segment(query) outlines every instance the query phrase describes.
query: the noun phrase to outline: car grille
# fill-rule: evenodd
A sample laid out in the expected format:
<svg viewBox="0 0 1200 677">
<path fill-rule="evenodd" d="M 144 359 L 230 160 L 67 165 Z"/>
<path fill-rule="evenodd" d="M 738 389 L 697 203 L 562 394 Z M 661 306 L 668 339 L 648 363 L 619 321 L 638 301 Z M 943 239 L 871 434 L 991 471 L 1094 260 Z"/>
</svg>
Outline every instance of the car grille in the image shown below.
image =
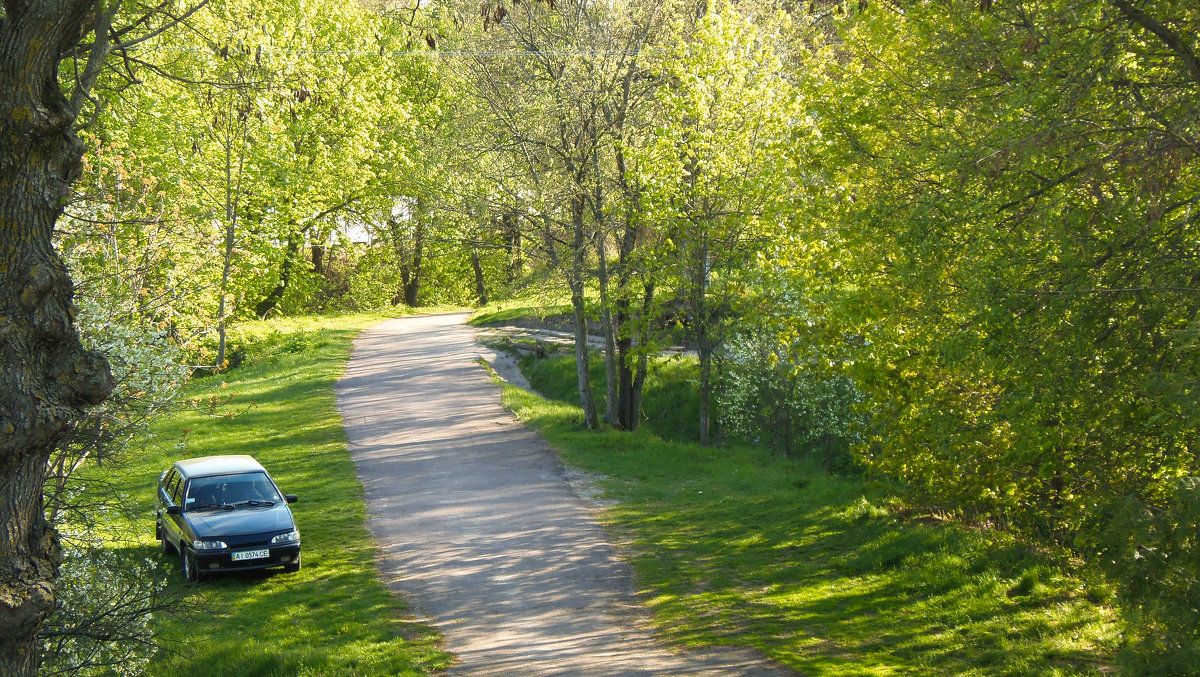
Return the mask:
<svg viewBox="0 0 1200 677">
<path fill-rule="evenodd" d="M 227 545 L 230 549 L 238 549 L 269 545 L 270 539 L 276 534 L 270 533 L 268 534 L 256 534 L 241 536 L 226 536 L 221 538 Z"/>
</svg>

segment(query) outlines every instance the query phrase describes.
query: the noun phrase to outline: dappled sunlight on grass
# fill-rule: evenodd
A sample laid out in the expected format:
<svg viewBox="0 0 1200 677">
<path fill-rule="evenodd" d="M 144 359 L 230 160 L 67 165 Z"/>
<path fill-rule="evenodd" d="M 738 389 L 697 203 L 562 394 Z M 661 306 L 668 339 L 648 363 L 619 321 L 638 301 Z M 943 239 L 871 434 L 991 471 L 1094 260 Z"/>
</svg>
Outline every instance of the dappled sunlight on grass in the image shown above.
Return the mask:
<svg viewBox="0 0 1200 677">
<path fill-rule="evenodd" d="M 620 500 L 603 515 L 634 563 L 643 597 L 653 610 L 661 636 L 686 646 L 731 644 L 754 647 L 807 675 L 1080 675 L 1106 672 L 1119 639 L 1113 610 L 1089 600 L 1085 583 L 1064 573 L 1070 564 L 1030 550 L 1003 533 L 973 530 L 951 524 L 924 524 L 896 516 L 889 507 L 898 501 L 884 489 L 853 478 L 831 476 L 810 465 L 772 457 L 767 451 L 738 447 L 709 448 L 663 440 L 648 432 L 582 431 L 578 406 L 542 399 L 509 386 L 504 402 L 552 443 L 569 463 L 605 476 L 606 497 Z"/>
<path fill-rule="evenodd" d="M 292 507 L 303 541 L 303 568 L 297 573 L 249 572 L 211 577 L 197 586 L 187 586 L 174 571 L 171 585 L 201 605 L 201 612 L 161 621 L 168 637 L 185 641 L 176 655 L 161 655 L 150 665 L 150 675 L 189 673 L 217 676 L 374 675 L 424 675 L 445 666 L 450 658 L 438 649 L 439 636 L 429 627 L 404 617 L 405 609 L 375 577 L 375 549 L 366 530 L 363 492 L 347 450 L 333 391 L 357 333 L 380 320 L 381 316 L 344 316 L 255 323 L 243 334 L 270 338 L 273 349 L 247 350 L 250 360 L 233 370 L 198 380 L 184 395 L 195 404 L 157 427 L 159 449 L 137 461 L 127 474 L 127 491 L 138 501 L 148 544 L 152 540 L 154 487 L 160 472 L 178 458 L 220 454 L 251 454 L 265 465 L 283 490 L 301 497 Z"/>
</svg>

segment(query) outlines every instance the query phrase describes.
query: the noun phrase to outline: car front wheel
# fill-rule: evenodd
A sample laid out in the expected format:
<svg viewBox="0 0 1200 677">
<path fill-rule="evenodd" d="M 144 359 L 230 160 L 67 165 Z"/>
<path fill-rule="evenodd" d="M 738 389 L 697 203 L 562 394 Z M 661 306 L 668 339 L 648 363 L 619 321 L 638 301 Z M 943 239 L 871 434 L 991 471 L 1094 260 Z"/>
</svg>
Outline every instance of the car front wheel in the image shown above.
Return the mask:
<svg viewBox="0 0 1200 677">
<path fill-rule="evenodd" d="M 201 576 L 196 559 L 195 554 L 186 548 L 182 548 L 180 556 L 182 573 L 185 579 L 189 582 L 195 583 L 201 580 Z"/>
<path fill-rule="evenodd" d="M 301 554 L 297 553 L 295 562 L 284 565 L 284 571 L 290 573 L 300 571 L 302 562 L 301 558 Z"/>
</svg>

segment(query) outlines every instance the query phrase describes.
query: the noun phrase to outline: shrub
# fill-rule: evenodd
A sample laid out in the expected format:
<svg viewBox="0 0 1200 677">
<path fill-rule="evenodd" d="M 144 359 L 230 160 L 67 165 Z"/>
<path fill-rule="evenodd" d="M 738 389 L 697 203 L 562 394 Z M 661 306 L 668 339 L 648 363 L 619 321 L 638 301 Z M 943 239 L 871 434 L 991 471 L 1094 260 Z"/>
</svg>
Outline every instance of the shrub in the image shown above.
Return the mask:
<svg viewBox="0 0 1200 677">
<path fill-rule="evenodd" d="M 849 378 L 824 369 L 819 358 L 797 343 L 786 343 L 765 330 L 752 328 L 734 337 L 728 344 L 729 353 L 719 398 L 724 426 L 733 433 L 764 442 L 788 455 L 806 452 L 831 471 L 845 472 L 853 465 L 850 448 L 856 442 L 859 417 L 853 408 L 863 400 L 862 395 Z"/>
</svg>

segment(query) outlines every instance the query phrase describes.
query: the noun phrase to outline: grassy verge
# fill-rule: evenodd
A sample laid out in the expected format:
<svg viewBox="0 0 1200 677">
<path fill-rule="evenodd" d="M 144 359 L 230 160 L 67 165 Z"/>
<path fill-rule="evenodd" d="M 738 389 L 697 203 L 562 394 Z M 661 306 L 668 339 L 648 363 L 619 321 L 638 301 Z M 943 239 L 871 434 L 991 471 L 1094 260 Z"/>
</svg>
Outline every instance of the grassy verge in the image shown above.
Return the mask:
<svg viewBox="0 0 1200 677">
<path fill-rule="evenodd" d="M 547 324 L 553 329 L 566 322 L 572 312 L 572 308 L 569 302 L 547 301 L 530 306 L 528 302 L 497 302 L 475 311 L 470 318 L 470 323 L 481 326 L 519 322 L 526 324 Z"/>
<path fill-rule="evenodd" d="M 771 457 L 766 451 L 749 448 L 713 448 L 665 440 L 652 432 L 582 431 L 580 408 L 505 386 L 504 402 L 524 421 L 538 430 L 572 465 L 607 476 L 602 487 L 617 503 L 604 517 L 627 550 L 661 635 L 682 645 L 736 645 L 754 647 L 782 663 L 811 675 L 1079 675 L 1107 673 L 1119 638 L 1115 615 L 1083 581 L 1067 573 L 1072 563 L 1030 550 L 1006 535 L 906 516 L 901 501 L 883 488 L 853 478 L 833 477 L 804 464 Z M 554 368 L 545 373 L 530 372 L 535 388 L 553 390 Z"/>
<path fill-rule="evenodd" d="M 300 573 L 249 573 L 215 577 L 195 586 L 185 585 L 173 560 L 165 563 L 173 589 L 197 605 L 200 612 L 159 620 L 167 637 L 178 642 L 175 653 L 159 654 L 150 665 L 150 675 L 196 674 L 237 677 L 316 675 L 419 675 L 439 669 L 449 663 L 434 629 L 411 620 L 402 604 L 376 579 L 375 550 L 365 526 L 366 513 L 363 494 L 348 452 L 332 388 L 342 373 L 354 336 L 384 316 L 356 315 L 249 323 L 238 328 L 238 343 L 246 348 L 246 364 L 227 373 L 198 380 L 185 393 L 190 406 L 154 429 L 159 445 L 124 468 L 116 490 L 128 493 L 141 519 L 146 556 L 159 557 L 153 535 L 153 491 L 159 474 L 178 458 L 220 454 L 251 454 L 265 465 L 285 492 L 298 494 L 301 500 L 292 507 L 303 538 L 304 566 Z"/>
<path fill-rule="evenodd" d="M 643 391 L 643 426 L 661 438 L 681 441 L 699 442 L 699 390 L 695 358 L 653 357 L 649 360 L 647 381 Z M 521 367 L 538 392 L 549 398 L 568 404 L 579 402 L 575 360 L 572 346 L 564 346 L 560 352 L 541 359 L 527 357 L 522 360 Z M 600 356 L 593 352 L 590 363 L 590 371 L 594 399 L 602 407 L 605 397 L 604 364 Z"/>
</svg>

